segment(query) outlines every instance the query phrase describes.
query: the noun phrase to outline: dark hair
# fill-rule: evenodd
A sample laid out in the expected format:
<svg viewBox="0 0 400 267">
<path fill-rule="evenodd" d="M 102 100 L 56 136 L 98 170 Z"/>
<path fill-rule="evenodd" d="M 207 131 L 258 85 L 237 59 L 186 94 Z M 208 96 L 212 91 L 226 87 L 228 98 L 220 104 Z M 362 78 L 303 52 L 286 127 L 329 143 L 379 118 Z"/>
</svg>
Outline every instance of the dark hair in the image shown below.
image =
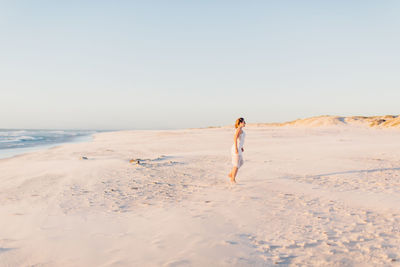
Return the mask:
<svg viewBox="0 0 400 267">
<path fill-rule="evenodd" d="M 242 118 L 238 118 L 235 123 L 235 128 L 238 128 L 240 123 L 244 122 L 244 118 L 240 117 Z"/>
</svg>

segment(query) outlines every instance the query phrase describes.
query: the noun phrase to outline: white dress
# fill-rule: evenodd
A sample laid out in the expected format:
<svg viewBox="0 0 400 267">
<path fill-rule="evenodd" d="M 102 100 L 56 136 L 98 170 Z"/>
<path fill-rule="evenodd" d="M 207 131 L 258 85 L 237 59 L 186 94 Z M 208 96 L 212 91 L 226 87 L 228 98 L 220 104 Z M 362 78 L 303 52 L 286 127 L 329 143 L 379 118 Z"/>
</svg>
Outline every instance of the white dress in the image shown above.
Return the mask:
<svg viewBox="0 0 400 267">
<path fill-rule="evenodd" d="M 246 135 L 242 128 L 242 132 L 239 136 L 237 141 L 238 149 L 238 154 L 236 154 L 235 143 L 232 145 L 231 149 L 232 163 L 234 167 L 240 168 L 243 164 L 244 163 L 243 156 L 242 148 L 243 148 L 245 137 Z"/>
</svg>

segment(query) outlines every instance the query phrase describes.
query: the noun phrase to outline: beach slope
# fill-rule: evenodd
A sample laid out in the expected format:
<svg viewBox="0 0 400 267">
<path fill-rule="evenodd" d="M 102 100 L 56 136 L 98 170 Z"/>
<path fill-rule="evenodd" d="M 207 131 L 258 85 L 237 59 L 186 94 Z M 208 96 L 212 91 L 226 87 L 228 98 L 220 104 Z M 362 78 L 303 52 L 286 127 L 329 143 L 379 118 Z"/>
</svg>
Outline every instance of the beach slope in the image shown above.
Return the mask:
<svg viewBox="0 0 400 267">
<path fill-rule="evenodd" d="M 261 126 L 246 128 L 245 163 L 237 176 L 238 185 L 230 185 L 227 175 L 230 170 L 230 149 L 234 129 L 221 128 L 166 131 L 123 131 L 96 134 L 92 142 L 63 145 L 49 149 L 0 160 L 0 266 L 267 266 L 271 265 L 346 266 L 372 266 L 393 264 L 400 260 L 400 134 L 398 130 L 352 127 L 282 127 Z"/>
</svg>

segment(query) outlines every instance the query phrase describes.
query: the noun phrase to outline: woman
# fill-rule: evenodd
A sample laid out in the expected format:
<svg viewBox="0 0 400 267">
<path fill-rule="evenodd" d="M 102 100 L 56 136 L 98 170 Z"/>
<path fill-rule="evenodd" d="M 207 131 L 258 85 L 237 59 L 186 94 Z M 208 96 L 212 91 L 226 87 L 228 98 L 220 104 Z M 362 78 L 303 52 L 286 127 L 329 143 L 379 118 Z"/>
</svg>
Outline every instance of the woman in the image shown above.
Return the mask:
<svg viewBox="0 0 400 267">
<path fill-rule="evenodd" d="M 243 126 L 244 128 L 246 124 L 244 118 L 240 118 L 236 120 L 235 127 L 236 129 L 234 137 L 234 144 L 233 144 L 231 149 L 232 161 L 233 166 L 232 170 L 229 174 L 230 180 L 232 183 L 236 183 L 235 177 L 236 177 L 238 170 L 243 164 L 243 154 L 244 150 L 243 148 L 245 136 L 245 132 L 243 130 Z"/>
</svg>

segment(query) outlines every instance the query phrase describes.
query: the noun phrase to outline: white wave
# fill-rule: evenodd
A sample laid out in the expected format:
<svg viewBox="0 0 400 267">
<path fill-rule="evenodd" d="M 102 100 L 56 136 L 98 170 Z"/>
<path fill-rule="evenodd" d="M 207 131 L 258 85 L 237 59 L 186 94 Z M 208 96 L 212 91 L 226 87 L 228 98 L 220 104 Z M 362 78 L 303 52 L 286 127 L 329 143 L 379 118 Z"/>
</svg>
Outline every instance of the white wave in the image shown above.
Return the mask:
<svg viewBox="0 0 400 267">
<path fill-rule="evenodd" d="M 22 134 L 26 134 L 28 132 L 25 130 L 20 130 L 16 131 L 0 131 L 0 136 L 18 136 Z"/>
</svg>

